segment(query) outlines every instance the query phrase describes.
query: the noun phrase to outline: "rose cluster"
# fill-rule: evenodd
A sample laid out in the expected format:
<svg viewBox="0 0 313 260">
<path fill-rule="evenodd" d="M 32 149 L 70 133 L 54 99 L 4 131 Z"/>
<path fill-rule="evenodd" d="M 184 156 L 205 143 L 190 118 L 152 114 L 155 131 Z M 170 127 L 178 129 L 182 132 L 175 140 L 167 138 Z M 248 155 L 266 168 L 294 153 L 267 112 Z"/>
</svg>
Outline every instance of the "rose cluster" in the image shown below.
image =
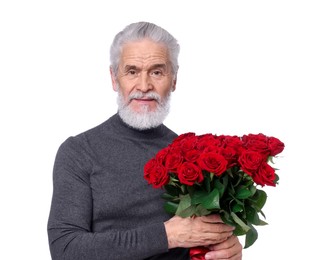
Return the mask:
<svg viewBox="0 0 313 260">
<path fill-rule="evenodd" d="M 268 162 L 273 157 L 282 152 L 285 144 L 275 137 L 269 137 L 263 134 L 253 134 L 243 135 L 242 137 L 236 136 L 205 134 L 200 136 L 193 133 L 186 133 L 179 136 L 168 146 L 157 153 L 156 156 L 147 162 L 144 168 L 144 178 L 155 188 L 159 188 L 167 184 L 170 180 L 170 176 L 174 174 L 182 184 L 189 186 L 200 183 L 204 180 L 204 172 L 212 173 L 216 176 L 220 176 L 232 167 L 238 167 L 242 171 L 251 177 L 256 184 L 263 186 L 267 185 L 272 186 L 276 185 L 278 176 L 276 175 L 275 170 Z"/>
<path fill-rule="evenodd" d="M 211 134 L 197 135 L 193 133 L 186 133 L 179 136 L 169 145 L 160 151 L 151 159 L 147 162 L 144 168 L 144 178 L 155 188 L 165 188 L 162 196 L 165 200 L 164 208 L 168 213 L 177 215 L 182 217 L 201 216 L 212 214 L 219 214 L 224 222 L 235 227 L 234 234 L 238 236 L 246 235 L 245 248 L 251 246 L 257 239 L 258 233 L 255 227 L 268 224 L 259 217 L 266 217 L 262 209 L 266 202 L 267 198 L 266 192 L 258 188 L 258 186 L 276 186 L 279 178 L 271 164 L 273 158 L 284 150 L 284 143 L 274 137 L 270 137 L 263 134 L 251 134 L 240 136 L 215 135 Z M 203 247 L 190 249 L 191 259 L 196 259 L 200 255 L 204 260 L 204 252 L 209 249 Z"/>
</svg>

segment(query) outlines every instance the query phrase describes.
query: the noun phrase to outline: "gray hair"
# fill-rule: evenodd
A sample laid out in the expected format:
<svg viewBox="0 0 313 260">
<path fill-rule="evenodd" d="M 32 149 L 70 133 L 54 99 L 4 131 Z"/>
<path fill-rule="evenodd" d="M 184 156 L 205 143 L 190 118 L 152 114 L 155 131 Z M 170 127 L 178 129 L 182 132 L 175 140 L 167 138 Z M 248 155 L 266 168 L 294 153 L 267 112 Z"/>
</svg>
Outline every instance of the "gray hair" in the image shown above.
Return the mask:
<svg viewBox="0 0 313 260">
<path fill-rule="evenodd" d="M 176 77 L 178 70 L 178 58 L 180 47 L 177 41 L 169 32 L 162 28 L 152 23 L 146 22 L 139 22 L 137 23 L 133 23 L 127 26 L 120 32 L 116 35 L 111 46 L 110 51 L 110 55 L 111 67 L 115 76 L 117 75 L 121 52 L 124 44 L 135 41 L 141 40 L 147 38 L 157 43 L 164 44 L 167 48 L 169 52 L 171 67 L 173 75 Z"/>
</svg>

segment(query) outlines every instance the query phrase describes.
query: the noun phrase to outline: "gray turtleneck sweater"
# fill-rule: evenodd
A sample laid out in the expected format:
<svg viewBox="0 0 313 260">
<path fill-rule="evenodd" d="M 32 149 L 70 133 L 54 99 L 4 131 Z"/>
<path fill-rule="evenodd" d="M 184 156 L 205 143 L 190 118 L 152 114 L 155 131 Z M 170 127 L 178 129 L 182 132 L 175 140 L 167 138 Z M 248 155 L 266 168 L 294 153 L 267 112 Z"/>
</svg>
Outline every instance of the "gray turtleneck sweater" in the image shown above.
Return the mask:
<svg viewBox="0 0 313 260">
<path fill-rule="evenodd" d="M 57 153 L 53 173 L 53 194 L 50 214 L 48 222 L 48 233 L 51 255 L 54 260 L 64 259 L 71 260 L 116 260 L 126 259 L 130 260 L 151 259 L 189 259 L 188 249 L 178 249 L 168 250 L 168 243 L 165 230 L 164 222 L 171 217 L 163 209 L 162 189 L 153 189 L 143 177 L 143 168 L 146 162 L 151 158 L 161 149 L 168 145 L 177 135 L 164 125 L 149 130 L 139 131 L 129 127 L 116 114 L 100 125 L 77 136 L 68 138 L 60 147 Z"/>
</svg>

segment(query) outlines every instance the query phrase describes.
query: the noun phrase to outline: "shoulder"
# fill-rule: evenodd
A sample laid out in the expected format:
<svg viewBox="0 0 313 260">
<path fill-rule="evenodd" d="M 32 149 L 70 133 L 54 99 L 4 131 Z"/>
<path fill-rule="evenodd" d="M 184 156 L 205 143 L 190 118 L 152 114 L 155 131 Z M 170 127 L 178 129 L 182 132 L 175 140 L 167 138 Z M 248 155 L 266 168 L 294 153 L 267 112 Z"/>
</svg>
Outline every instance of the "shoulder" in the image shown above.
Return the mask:
<svg viewBox="0 0 313 260">
<path fill-rule="evenodd" d="M 97 125 L 78 134 L 71 136 L 64 140 L 62 144 L 61 143 L 60 148 L 65 149 L 70 149 L 81 148 L 85 146 L 88 146 L 88 143 L 92 142 L 93 139 L 97 139 L 102 137 L 101 136 L 107 132 L 109 127 L 110 129 L 111 121 L 114 120 L 115 115 L 105 121 Z"/>
<path fill-rule="evenodd" d="M 57 153 L 57 157 L 65 158 L 64 157 L 84 160 L 84 158 L 92 157 L 93 152 L 94 148 L 94 144 L 98 143 L 102 139 L 105 132 L 106 124 L 107 126 L 110 119 L 109 119 L 98 125 L 80 133 L 76 135 L 70 136 L 63 141 L 59 147 Z"/>
<path fill-rule="evenodd" d="M 163 129 L 165 130 L 163 130 L 165 134 L 165 135 L 170 142 L 175 139 L 178 135 L 178 134 L 166 126 L 164 125 L 162 125 Z"/>
</svg>

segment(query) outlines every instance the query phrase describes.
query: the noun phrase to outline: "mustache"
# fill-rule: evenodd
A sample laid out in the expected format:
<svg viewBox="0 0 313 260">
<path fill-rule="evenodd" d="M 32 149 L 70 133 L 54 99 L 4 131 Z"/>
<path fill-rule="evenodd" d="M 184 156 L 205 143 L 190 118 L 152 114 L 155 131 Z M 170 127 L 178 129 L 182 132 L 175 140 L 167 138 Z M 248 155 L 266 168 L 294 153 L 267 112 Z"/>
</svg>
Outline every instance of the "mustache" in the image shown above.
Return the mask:
<svg viewBox="0 0 313 260">
<path fill-rule="evenodd" d="M 138 92 L 131 93 L 128 98 L 128 102 L 129 102 L 134 99 L 144 99 L 144 98 L 148 99 L 152 99 L 156 100 L 159 104 L 161 100 L 161 99 L 160 95 L 154 92 L 144 93 L 140 92 L 136 91 Z"/>
</svg>

